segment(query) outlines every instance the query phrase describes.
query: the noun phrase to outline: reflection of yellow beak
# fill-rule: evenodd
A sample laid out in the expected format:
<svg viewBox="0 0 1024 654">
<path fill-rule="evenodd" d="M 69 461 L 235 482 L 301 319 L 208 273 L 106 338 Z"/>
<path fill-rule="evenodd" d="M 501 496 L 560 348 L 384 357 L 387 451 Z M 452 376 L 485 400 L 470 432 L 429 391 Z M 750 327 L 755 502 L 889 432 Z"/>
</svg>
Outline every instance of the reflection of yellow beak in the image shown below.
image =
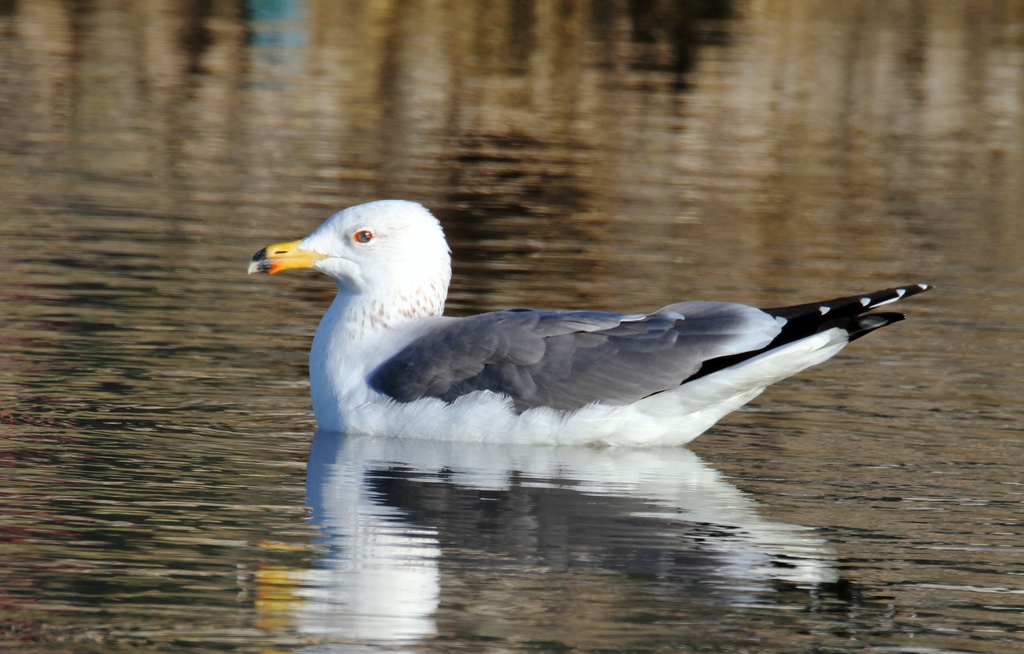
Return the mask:
<svg viewBox="0 0 1024 654">
<path fill-rule="evenodd" d="M 301 241 L 294 241 L 269 246 L 261 250 L 254 255 L 248 267 L 248 274 L 259 273 L 274 274 L 283 270 L 297 268 L 310 268 L 317 262 L 324 259 L 326 255 L 308 251 L 301 251 L 297 249 Z"/>
</svg>

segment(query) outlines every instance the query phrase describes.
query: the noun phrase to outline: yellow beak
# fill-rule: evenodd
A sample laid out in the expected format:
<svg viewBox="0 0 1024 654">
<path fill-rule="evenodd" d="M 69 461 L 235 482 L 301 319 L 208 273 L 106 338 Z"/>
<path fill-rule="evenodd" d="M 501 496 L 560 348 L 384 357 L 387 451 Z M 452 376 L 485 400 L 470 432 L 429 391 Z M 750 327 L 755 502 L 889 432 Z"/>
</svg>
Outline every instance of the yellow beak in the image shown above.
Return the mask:
<svg viewBox="0 0 1024 654">
<path fill-rule="evenodd" d="M 326 258 L 326 255 L 308 251 L 301 251 L 297 249 L 301 241 L 294 241 L 269 246 L 261 250 L 254 255 L 248 267 L 248 274 L 259 273 L 274 274 L 283 270 L 297 268 L 309 268 L 322 259 Z"/>
</svg>

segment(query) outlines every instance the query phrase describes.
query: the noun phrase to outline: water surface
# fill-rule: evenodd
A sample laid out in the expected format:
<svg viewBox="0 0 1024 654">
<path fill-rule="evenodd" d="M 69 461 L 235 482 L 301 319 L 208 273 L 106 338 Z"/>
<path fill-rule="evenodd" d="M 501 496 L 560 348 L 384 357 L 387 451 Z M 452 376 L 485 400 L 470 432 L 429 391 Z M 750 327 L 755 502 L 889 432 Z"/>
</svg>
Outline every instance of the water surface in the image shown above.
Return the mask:
<svg viewBox="0 0 1024 654">
<path fill-rule="evenodd" d="M 0 643 L 10 651 L 728 651 L 1017 652 L 1024 646 L 1021 343 L 1024 227 L 1024 9 L 994 1 L 610 3 L 161 2 L 28 0 L 0 4 L 0 489 Z M 306 375 L 307 348 L 333 287 L 312 272 L 247 279 L 247 258 L 266 244 L 302 237 L 338 208 L 384 196 L 422 201 L 440 216 L 457 260 L 448 310 L 454 315 L 517 306 L 645 311 L 681 299 L 719 299 L 771 306 L 924 281 L 938 289 L 904 303 L 910 320 L 858 342 L 827 364 L 782 383 L 683 449 L 660 451 L 448 446 L 344 438 L 314 431 Z"/>
</svg>

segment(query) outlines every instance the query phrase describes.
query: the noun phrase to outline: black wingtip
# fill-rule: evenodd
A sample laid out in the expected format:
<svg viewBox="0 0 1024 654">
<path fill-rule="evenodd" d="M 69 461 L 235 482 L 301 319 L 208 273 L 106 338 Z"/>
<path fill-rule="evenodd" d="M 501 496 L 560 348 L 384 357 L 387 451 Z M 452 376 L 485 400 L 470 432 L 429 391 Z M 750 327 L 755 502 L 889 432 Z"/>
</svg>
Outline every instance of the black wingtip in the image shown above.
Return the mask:
<svg viewBox="0 0 1024 654">
<path fill-rule="evenodd" d="M 853 341 L 881 328 L 905 319 L 906 315 L 896 312 L 886 312 L 870 313 L 873 309 L 933 289 L 932 285 L 922 283 L 891 288 L 863 294 L 792 306 L 762 309 L 769 314 L 786 320 L 779 335 L 768 345 L 761 349 L 737 355 L 721 357 L 705 361 L 699 371 L 686 381 L 707 375 L 765 352 L 831 328 L 839 328 L 848 332 L 848 341 Z"/>
<path fill-rule="evenodd" d="M 859 315 L 880 307 L 930 290 L 935 287 L 922 283 L 889 288 L 873 292 L 792 306 L 762 309 L 767 313 L 790 320 L 811 320 L 815 322 L 827 322 L 833 319 L 844 318 Z"/>
<path fill-rule="evenodd" d="M 869 313 L 875 309 L 933 289 L 932 285 L 924 283 L 900 286 L 867 293 L 800 305 L 765 310 L 768 314 L 787 319 L 779 338 L 770 347 L 792 341 L 829 328 L 838 327 L 847 331 L 852 341 L 880 328 L 905 319 L 905 314 L 892 312 Z"/>
<path fill-rule="evenodd" d="M 882 313 L 868 313 L 852 318 L 844 328 L 848 331 L 848 337 L 849 341 L 855 340 L 871 332 L 881 328 L 906 319 L 905 314 L 894 312 L 884 312 Z"/>
</svg>

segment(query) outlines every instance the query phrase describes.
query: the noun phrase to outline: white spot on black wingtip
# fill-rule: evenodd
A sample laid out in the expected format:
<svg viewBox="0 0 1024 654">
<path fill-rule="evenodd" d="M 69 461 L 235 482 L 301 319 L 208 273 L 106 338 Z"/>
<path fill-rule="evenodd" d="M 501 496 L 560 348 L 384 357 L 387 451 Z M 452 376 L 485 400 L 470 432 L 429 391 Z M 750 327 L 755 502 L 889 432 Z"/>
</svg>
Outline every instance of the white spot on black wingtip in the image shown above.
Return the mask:
<svg viewBox="0 0 1024 654">
<path fill-rule="evenodd" d="M 831 307 L 823 305 L 819 307 L 819 311 L 821 315 L 826 315 L 831 309 Z"/>
<path fill-rule="evenodd" d="M 860 299 L 860 304 L 865 307 L 869 306 L 871 303 L 871 299 L 867 297 L 865 297 Z"/>
<path fill-rule="evenodd" d="M 906 293 L 906 289 L 896 289 L 896 291 L 898 298 L 902 298 Z"/>
<path fill-rule="evenodd" d="M 922 283 L 917 285 L 922 291 L 927 290 L 931 287 L 927 284 Z"/>
</svg>

